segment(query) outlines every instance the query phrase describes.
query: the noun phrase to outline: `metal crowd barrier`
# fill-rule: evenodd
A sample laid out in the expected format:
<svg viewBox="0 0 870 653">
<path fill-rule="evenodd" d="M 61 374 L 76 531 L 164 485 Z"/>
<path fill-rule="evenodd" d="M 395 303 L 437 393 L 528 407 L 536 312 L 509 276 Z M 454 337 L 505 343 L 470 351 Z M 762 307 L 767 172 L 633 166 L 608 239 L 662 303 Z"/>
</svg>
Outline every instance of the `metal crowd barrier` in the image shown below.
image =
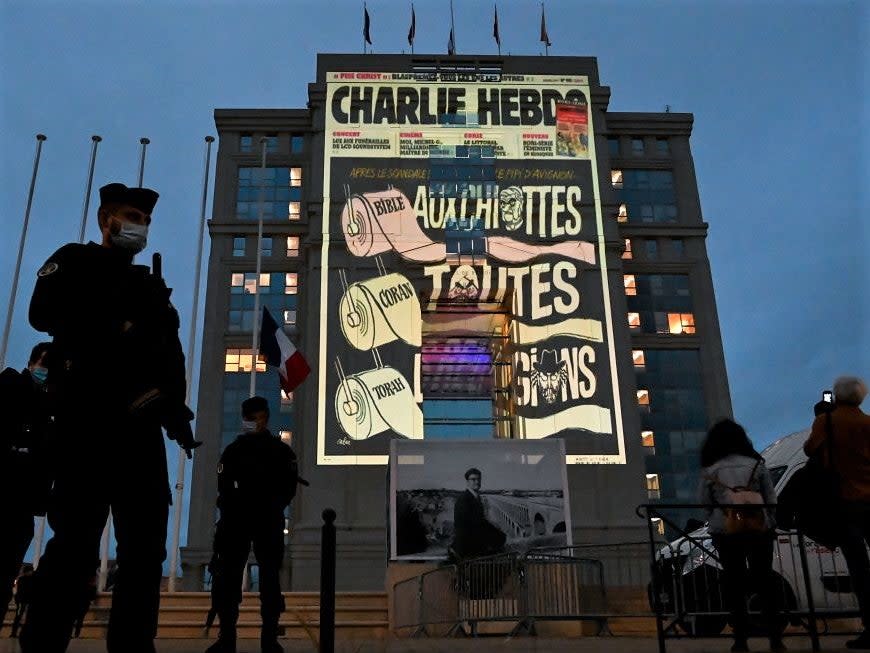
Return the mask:
<svg viewBox="0 0 870 653">
<path fill-rule="evenodd" d="M 608 593 L 607 586 L 613 586 L 618 601 L 625 595 L 617 590 L 630 587 L 638 597 L 648 581 L 641 576 L 648 567 L 645 558 L 638 558 L 638 552 L 644 552 L 645 543 L 538 548 L 523 554 L 506 553 L 444 566 L 396 584 L 393 589 L 394 625 L 397 630 L 411 630 L 411 635 L 446 636 L 461 634 L 479 635 L 479 624 L 490 622 L 513 622 L 512 635 L 523 633 L 536 634 L 535 623 L 539 621 L 589 621 L 597 624 L 599 633 L 607 631 L 607 617 L 617 614 L 624 616 L 650 616 L 649 611 L 621 612 Z"/>
<path fill-rule="evenodd" d="M 669 638 L 731 636 L 727 628 L 729 615 L 723 591 L 721 563 L 706 527 L 686 529 L 675 522 L 674 513 L 693 514 L 707 506 L 699 504 L 645 504 L 636 511 L 649 525 L 650 602 L 656 622 L 659 651 L 665 653 L 665 640 Z M 772 587 L 777 616 L 776 626 L 786 635 L 809 635 L 813 651 L 820 651 L 819 636 L 829 634 L 850 634 L 856 632 L 853 627 L 836 633 L 832 627 L 833 620 L 849 620 L 859 616 L 857 601 L 852 591 L 844 559 L 838 549 L 831 550 L 807 538 L 799 529 L 777 531 L 774 542 L 772 574 L 768 581 Z M 768 626 L 761 617 L 761 598 L 755 586 L 749 591 L 748 606 L 751 636 L 767 636 Z M 674 534 L 668 541 L 654 533 L 653 519 L 658 519 Z"/>
<path fill-rule="evenodd" d="M 393 585 L 393 624 L 396 631 L 418 636 L 480 635 L 479 625 L 490 622 L 512 623 L 512 634 L 536 634 L 535 623 L 543 621 L 586 621 L 596 625 L 598 634 L 609 634 L 614 619 L 639 618 L 654 620 L 660 653 L 665 653 L 666 641 L 673 638 L 730 636 L 728 610 L 722 588 L 721 564 L 705 527 L 685 529 L 673 515 L 697 515 L 700 504 L 646 504 L 636 510 L 649 526 L 649 540 L 641 542 L 580 545 L 532 549 L 525 553 L 506 553 L 443 566 Z M 778 625 L 786 636 L 809 636 L 814 652 L 819 650 L 819 636 L 855 633 L 858 608 L 842 555 L 813 542 L 798 530 L 776 532 L 771 582 L 774 589 Z M 759 595 L 753 591 L 748 598 L 751 636 L 766 636 Z M 659 518 L 671 534 L 669 539 L 657 534 L 652 519 Z"/>
</svg>

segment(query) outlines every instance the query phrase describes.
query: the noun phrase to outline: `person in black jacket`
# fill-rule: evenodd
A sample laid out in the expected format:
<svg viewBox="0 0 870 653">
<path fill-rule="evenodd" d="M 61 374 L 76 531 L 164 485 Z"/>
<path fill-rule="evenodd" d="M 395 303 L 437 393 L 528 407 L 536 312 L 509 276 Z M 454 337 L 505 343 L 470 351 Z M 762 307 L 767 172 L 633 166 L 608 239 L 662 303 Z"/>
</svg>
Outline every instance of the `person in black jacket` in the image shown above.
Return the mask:
<svg viewBox="0 0 870 653">
<path fill-rule="evenodd" d="M 0 539 L 0 607 L 4 613 L 12 597 L 13 585 L 33 536 L 35 515 L 45 514 L 47 496 L 52 481 L 46 454 L 46 447 L 50 434 L 52 415 L 46 381 L 47 373 L 46 360 L 51 344 L 43 341 L 33 348 L 26 368 L 20 372 L 12 368 L 6 368 L 0 375 L 0 475 L 0 520 L 3 524 L 3 535 Z"/>
<path fill-rule="evenodd" d="M 186 405 L 185 358 L 178 338 L 179 320 L 160 272 L 133 263 L 134 256 L 144 248 L 157 192 L 116 183 L 101 187 L 98 216 L 103 242 L 64 245 L 39 270 L 28 316 L 33 327 L 54 337 L 47 379 L 56 394 L 58 436 L 51 455 L 59 461 L 47 519 L 54 532 L 34 577 L 34 596 L 20 640 L 23 653 L 62 653 L 68 646 L 73 622 L 78 617 L 97 563 L 101 535 L 111 507 L 117 542 L 118 577 L 114 589 L 107 635 L 108 652 L 153 653 L 157 624 L 169 505 L 171 500 L 162 428 L 191 455 L 195 443 L 190 425 L 193 414 Z"/>
<path fill-rule="evenodd" d="M 283 559 L 284 546 L 285 510 L 295 496 L 298 477 L 297 458 L 291 448 L 268 430 L 269 410 L 267 400 L 257 395 L 242 402 L 242 434 L 223 451 L 218 467 L 218 506 L 220 513 L 215 535 L 215 556 L 213 560 L 212 604 L 220 623 L 219 639 L 208 649 L 208 653 L 236 653 L 236 630 L 244 571 L 252 544 L 259 569 L 259 578 L 262 622 L 261 645 L 263 653 L 280 653 L 284 650 L 277 641 L 280 615 L 285 607 L 280 587 L 279 573 Z"/>
<path fill-rule="evenodd" d="M 465 473 L 467 488 L 456 500 L 454 507 L 454 518 L 455 536 L 451 547 L 456 557 L 466 559 L 498 553 L 503 549 L 506 539 L 505 533 L 487 519 L 486 508 L 480 494 L 482 479 L 482 472 L 476 468 L 470 468 Z"/>
</svg>

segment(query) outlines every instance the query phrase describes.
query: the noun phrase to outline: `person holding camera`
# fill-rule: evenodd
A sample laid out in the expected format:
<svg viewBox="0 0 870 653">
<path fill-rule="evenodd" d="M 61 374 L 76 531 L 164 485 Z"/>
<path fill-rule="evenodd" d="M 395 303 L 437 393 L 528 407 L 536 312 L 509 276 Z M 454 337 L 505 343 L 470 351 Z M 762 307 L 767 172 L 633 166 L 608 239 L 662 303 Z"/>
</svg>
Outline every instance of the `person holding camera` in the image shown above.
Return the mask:
<svg viewBox="0 0 870 653">
<path fill-rule="evenodd" d="M 853 589 L 857 597 L 864 630 L 860 636 L 846 643 L 848 649 L 870 650 L 870 561 L 866 547 L 870 542 L 870 417 L 859 408 L 869 391 L 863 379 L 851 376 L 842 376 L 833 383 L 833 405 L 815 418 L 809 437 L 803 448 L 809 457 L 820 456 L 823 466 L 835 472 L 839 506 L 831 506 L 830 510 L 839 510 L 839 543 L 848 567 Z"/>
</svg>

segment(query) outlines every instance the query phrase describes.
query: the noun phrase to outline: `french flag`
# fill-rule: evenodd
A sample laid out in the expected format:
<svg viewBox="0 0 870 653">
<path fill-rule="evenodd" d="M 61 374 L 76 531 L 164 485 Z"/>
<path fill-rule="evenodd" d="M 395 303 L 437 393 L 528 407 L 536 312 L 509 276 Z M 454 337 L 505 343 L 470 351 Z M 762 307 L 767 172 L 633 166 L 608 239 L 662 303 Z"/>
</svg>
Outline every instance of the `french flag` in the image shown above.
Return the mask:
<svg viewBox="0 0 870 653">
<path fill-rule="evenodd" d="M 289 393 L 296 389 L 305 379 L 311 371 L 307 362 L 287 336 L 282 328 L 273 318 L 264 305 L 261 324 L 260 341 L 260 353 L 264 355 L 268 365 L 278 367 L 281 388 L 285 393 Z"/>
</svg>

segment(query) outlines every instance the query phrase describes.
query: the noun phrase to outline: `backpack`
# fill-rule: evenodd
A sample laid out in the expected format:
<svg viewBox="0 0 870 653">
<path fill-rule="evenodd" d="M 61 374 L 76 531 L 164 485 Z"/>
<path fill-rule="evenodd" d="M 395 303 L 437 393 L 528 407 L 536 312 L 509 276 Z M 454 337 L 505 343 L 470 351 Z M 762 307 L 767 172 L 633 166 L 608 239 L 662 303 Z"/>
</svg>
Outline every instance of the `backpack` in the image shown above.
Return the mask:
<svg viewBox="0 0 870 653">
<path fill-rule="evenodd" d="M 767 530 L 766 518 L 763 506 L 764 500 L 760 492 L 751 489 L 752 481 L 761 462 L 760 459 L 753 468 L 749 478 L 744 486 L 731 487 L 724 484 L 716 478 L 708 479 L 726 489 L 725 490 L 725 504 L 736 504 L 729 507 L 723 507 L 725 534 L 761 533 Z"/>
</svg>

